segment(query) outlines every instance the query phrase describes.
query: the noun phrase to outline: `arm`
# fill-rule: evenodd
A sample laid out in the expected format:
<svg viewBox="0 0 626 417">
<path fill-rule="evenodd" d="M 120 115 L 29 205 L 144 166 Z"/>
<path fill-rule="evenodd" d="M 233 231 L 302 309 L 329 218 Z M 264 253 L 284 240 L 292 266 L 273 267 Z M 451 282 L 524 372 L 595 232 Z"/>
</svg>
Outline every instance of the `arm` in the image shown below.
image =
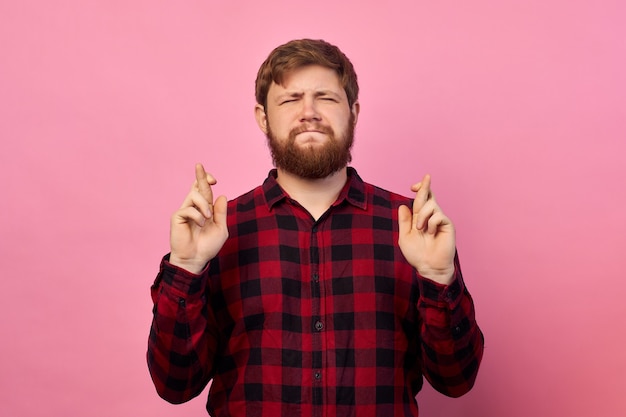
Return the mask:
<svg viewBox="0 0 626 417">
<path fill-rule="evenodd" d="M 433 388 L 445 395 L 455 397 L 465 394 L 473 387 L 482 357 L 484 342 L 483 336 L 476 322 L 473 301 L 464 284 L 457 257 L 455 260 L 454 280 L 448 285 L 443 285 L 423 277 L 419 277 L 420 297 L 417 303 L 417 307 L 420 318 L 421 362 L 422 372 Z"/>
<path fill-rule="evenodd" d="M 196 180 L 180 208 L 171 217 L 170 241 L 171 253 L 163 261 L 157 278 L 151 289 L 153 304 L 153 320 L 148 345 L 147 359 L 151 377 L 160 396 L 170 402 L 177 403 L 187 401 L 200 393 L 212 376 L 218 343 L 216 323 L 211 310 L 207 305 L 207 265 L 218 253 L 229 236 L 226 221 L 227 201 L 223 196 L 214 201 L 211 186 L 217 182 L 199 163 L 196 167 Z"/>
<path fill-rule="evenodd" d="M 399 207 L 399 246 L 406 259 L 417 270 L 420 297 L 417 303 L 421 344 L 421 358 L 422 371 L 433 387 L 442 393 L 451 396 L 459 396 L 470 390 L 474 383 L 483 352 L 483 337 L 476 323 L 473 302 L 464 285 L 455 246 L 455 230 L 451 221 L 441 210 L 430 189 L 431 178 L 427 174 L 422 181 L 411 188 L 417 193 L 411 210 L 406 206 Z"/>
<path fill-rule="evenodd" d="M 153 318 L 148 344 L 147 358 L 149 371 L 158 394 L 170 403 L 181 403 L 189 400 L 200 394 L 212 376 L 216 351 L 218 344 L 216 325 L 210 309 L 206 306 L 206 268 L 199 277 L 169 263 L 167 257 L 162 261 L 160 271 L 151 289 L 151 294 L 154 305 Z"/>
</svg>

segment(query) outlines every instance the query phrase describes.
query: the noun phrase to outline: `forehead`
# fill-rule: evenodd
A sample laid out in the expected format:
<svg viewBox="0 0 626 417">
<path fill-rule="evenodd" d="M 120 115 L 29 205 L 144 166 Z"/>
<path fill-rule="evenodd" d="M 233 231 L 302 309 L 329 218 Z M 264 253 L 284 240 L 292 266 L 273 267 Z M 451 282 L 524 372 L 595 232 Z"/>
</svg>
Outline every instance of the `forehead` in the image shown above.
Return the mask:
<svg viewBox="0 0 626 417">
<path fill-rule="evenodd" d="M 338 74 L 333 69 L 317 65 L 309 65 L 300 67 L 285 73 L 281 84 L 272 83 L 267 95 L 280 94 L 287 92 L 297 92 L 326 90 L 338 93 L 345 92 L 341 84 Z"/>
</svg>

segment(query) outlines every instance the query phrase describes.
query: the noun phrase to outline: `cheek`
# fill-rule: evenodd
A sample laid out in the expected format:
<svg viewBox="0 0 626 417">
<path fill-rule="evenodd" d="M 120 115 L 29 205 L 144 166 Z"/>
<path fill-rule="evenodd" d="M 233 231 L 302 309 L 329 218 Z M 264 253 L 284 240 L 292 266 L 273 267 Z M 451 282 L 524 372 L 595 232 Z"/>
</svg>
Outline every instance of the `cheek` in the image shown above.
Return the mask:
<svg viewBox="0 0 626 417">
<path fill-rule="evenodd" d="M 277 128 L 291 125 L 297 119 L 295 111 L 293 109 L 289 109 L 281 108 L 280 111 L 274 110 L 270 112 L 267 116 L 268 123 L 270 123 L 273 127 Z"/>
<path fill-rule="evenodd" d="M 278 138 L 284 138 L 288 136 L 290 132 L 295 126 L 294 122 L 289 122 L 286 118 L 284 114 L 281 114 L 280 117 L 276 117 L 276 115 L 268 116 L 267 119 L 267 125 L 273 135 Z"/>
<path fill-rule="evenodd" d="M 340 115 L 341 116 L 336 117 L 333 124 L 334 128 L 337 132 L 345 132 L 350 126 L 353 122 L 354 118 L 353 120 L 351 113 L 348 112 L 348 113 Z"/>
</svg>

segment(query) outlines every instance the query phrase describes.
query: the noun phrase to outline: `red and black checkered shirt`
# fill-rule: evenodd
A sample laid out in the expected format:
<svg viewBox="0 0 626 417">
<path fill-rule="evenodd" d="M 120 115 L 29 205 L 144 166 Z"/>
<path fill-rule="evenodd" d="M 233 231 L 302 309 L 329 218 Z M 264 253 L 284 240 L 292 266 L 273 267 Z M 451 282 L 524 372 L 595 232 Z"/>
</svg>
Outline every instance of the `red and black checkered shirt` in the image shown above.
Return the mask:
<svg viewBox="0 0 626 417">
<path fill-rule="evenodd" d="M 464 285 L 457 259 L 454 283 L 446 287 L 422 277 L 406 261 L 398 246 L 398 205 L 411 204 L 411 200 L 363 182 L 353 169 L 349 169 L 349 180 L 334 205 L 316 221 L 303 207 L 286 195 L 276 182 L 276 171 L 272 171 L 263 185 L 228 203 L 229 240 L 199 276 L 170 265 L 165 257 L 153 287 L 154 317 L 150 333 L 147 358 L 151 375 L 160 396 L 173 403 L 184 402 L 198 395 L 212 378 L 207 407 L 211 416 L 418 416 L 416 397 L 425 376 L 434 388 L 450 397 L 465 394 L 474 383 L 483 351 L 483 338 L 475 321 L 473 302 Z"/>
</svg>

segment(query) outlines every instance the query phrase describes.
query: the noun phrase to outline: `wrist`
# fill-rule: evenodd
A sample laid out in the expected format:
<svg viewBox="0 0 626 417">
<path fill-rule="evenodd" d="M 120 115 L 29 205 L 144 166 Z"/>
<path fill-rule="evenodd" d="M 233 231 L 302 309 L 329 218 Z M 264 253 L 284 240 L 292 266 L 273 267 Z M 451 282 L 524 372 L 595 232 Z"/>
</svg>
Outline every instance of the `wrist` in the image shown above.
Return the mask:
<svg viewBox="0 0 626 417">
<path fill-rule="evenodd" d="M 443 285 L 450 285 L 454 281 L 455 273 L 455 269 L 453 265 L 453 267 L 442 270 L 428 269 L 418 269 L 417 273 L 422 277 Z"/>
<path fill-rule="evenodd" d="M 170 254 L 168 262 L 172 265 L 193 274 L 198 275 L 203 271 L 207 263 L 208 262 L 197 261 L 186 259 L 180 258 L 174 254 Z"/>
</svg>

